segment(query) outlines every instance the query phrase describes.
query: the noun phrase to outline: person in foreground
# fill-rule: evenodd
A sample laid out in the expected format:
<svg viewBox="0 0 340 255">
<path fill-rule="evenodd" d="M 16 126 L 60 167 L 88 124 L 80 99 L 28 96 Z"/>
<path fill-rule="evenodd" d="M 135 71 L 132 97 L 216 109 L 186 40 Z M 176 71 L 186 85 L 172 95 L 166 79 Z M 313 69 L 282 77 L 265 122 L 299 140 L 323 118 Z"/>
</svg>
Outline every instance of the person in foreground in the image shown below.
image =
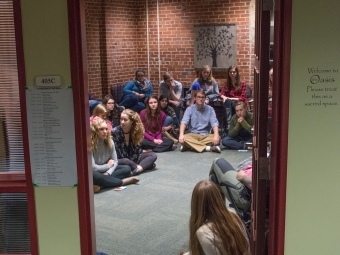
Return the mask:
<svg viewBox="0 0 340 255">
<path fill-rule="evenodd" d="M 189 252 L 186 253 L 182 252 L 179 254 L 192 255 L 249 255 L 249 242 L 242 222 L 236 214 L 228 210 L 220 192 L 217 187 L 212 181 L 203 180 L 198 182 L 194 188 L 191 201 L 191 214 L 189 224 L 190 231 L 189 248 Z"/>
<path fill-rule="evenodd" d="M 91 138 L 92 156 L 92 160 L 93 178 L 94 192 L 98 192 L 102 188 L 107 188 L 118 187 L 123 185 L 134 184 L 140 180 L 136 177 L 131 177 L 130 167 L 126 165 L 118 165 L 118 161 L 116 152 L 114 144 L 111 137 L 111 133 L 108 131 L 108 127 L 106 121 L 102 119 L 96 119 L 91 125 Z"/>
<path fill-rule="evenodd" d="M 181 123 L 180 128 L 179 142 L 182 144 L 181 149 L 182 152 L 189 149 L 192 149 L 198 152 L 208 151 L 220 153 L 221 151 L 218 145 L 220 140 L 218 129 L 219 124 L 214 110 L 211 106 L 205 104 L 205 100 L 206 96 L 203 88 L 194 95 L 196 103 L 187 108 L 185 112 Z M 188 126 L 188 131 L 185 135 L 184 132 Z M 213 134 L 210 134 L 211 129 L 213 130 Z"/>
<path fill-rule="evenodd" d="M 125 109 L 121 114 L 120 122 L 120 126 L 114 128 L 112 133 L 117 153 L 119 165 L 129 165 L 131 169 L 133 175 L 137 175 L 146 170 L 153 169 L 156 167 L 155 162 L 157 158 L 156 152 L 146 152 L 142 150 L 141 143 L 144 137 L 144 128 L 139 115 L 135 112 L 130 109 Z"/>
</svg>

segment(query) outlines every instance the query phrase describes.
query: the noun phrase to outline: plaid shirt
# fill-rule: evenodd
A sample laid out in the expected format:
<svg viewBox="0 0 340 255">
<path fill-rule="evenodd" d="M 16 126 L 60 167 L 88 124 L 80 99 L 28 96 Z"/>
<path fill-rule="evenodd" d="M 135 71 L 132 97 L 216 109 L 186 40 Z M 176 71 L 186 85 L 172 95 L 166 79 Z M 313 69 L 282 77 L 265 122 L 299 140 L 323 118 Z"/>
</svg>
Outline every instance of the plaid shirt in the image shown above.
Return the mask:
<svg viewBox="0 0 340 255">
<path fill-rule="evenodd" d="M 247 93 L 247 86 L 245 82 L 243 80 L 240 85 L 240 89 L 236 91 L 233 88 L 232 90 L 228 90 L 226 86 L 223 86 L 221 91 L 219 95 L 223 95 L 227 97 L 235 97 L 239 98 L 240 101 L 242 101 L 247 104 L 246 91 Z"/>
</svg>

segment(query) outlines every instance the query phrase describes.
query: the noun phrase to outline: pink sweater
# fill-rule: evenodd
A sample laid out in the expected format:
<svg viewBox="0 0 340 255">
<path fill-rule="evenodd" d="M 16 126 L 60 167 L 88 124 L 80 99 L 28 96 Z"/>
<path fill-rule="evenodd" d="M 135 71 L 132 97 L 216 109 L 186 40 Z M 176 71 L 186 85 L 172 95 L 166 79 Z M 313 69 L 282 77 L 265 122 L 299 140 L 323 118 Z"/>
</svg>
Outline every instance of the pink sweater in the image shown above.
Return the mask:
<svg viewBox="0 0 340 255">
<path fill-rule="evenodd" d="M 166 114 L 162 111 L 160 111 L 160 115 L 161 115 L 160 119 L 159 128 L 155 133 L 151 133 L 147 130 L 147 116 L 146 111 L 145 109 L 140 112 L 140 116 L 145 130 L 144 134 L 144 138 L 151 141 L 154 141 L 154 139 L 162 139 L 162 129 L 166 116 Z M 152 126 L 155 127 L 156 125 L 155 120 L 153 117 L 152 122 Z"/>
</svg>

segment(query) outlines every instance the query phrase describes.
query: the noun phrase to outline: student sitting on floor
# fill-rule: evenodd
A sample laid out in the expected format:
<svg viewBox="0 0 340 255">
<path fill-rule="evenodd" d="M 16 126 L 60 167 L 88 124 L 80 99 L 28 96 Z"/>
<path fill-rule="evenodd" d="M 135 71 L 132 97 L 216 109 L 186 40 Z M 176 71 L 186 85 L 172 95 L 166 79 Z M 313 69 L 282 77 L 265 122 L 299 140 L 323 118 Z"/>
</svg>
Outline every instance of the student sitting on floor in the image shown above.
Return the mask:
<svg viewBox="0 0 340 255">
<path fill-rule="evenodd" d="M 195 95 L 194 94 L 196 103 L 187 108 L 182 119 L 180 127 L 180 131 L 179 142 L 182 144 L 181 149 L 182 152 L 189 149 L 192 149 L 198 152 L 209 151 L 220 153 L 221 151 L 218 145 L 220 140 L 218 129 L 219 124 L 214 110 L 211 106 L 205 104 L 205 100 L 206 96 L 204 90 L 200 89 Z M 185 135 L 184 132 L 188 126 L 188 131 Z M 213 130 L 213 134 L 210 133 L 211 129 Z"/>
<path fill-rule="evenodd" d="M 91 125 L 91 136 L 92 158 L 93 180 L 94 192 L 98 192 L 102 188 L 109 188 L 118 187 L 123 185 L 134 184 L 140 180 L 136 177 L 131 177 L 130 168 L 124 165 L 118 166 L 118 161 L 116 152 L 115 147 L 113 142 L 105 120 L 97 118 Z"/>
<path fill-rule="evenodd" d="M 228 132 L 228 136 L 227 136 L 222 139 L 222 143 L 226 148 L 234 150 L 244 149 L 245 143 L 248 142 L 252 142 L 252 131 L 251 131 L 253 124 L 253 114 L 247 111 L 247 107 L 243 101 L 238 101 L 235 105 L 236 114 L 232 118 L 230 122 L 230 127 Z"/>
<path fill-rule="evenodd" d="M 113 95 L 108 94 L 103 98 L 102 103 L 106 108 L 107 112 L 107 118 L 111 123 L 113 128 L 115 125 L 115 121 L 116 119 L 116 123 L 120 118 L 120 115 L 123 110 L 126 109 L 122 106 L 118 106 L 120 105 L 116 104 L 112 96 Z M 117 123 L 116 125 L 118 125 Z"/>
<path fill-rule="evenodd" d="M 160 109 L 158 102 L 158 98 L 154 95 L 147 98 L 145 103 L 147 108 L 140 112 L 140 117 L 144 126 L 144 138 L 141 144 L 144 150 L 151 150 L 155 152 L 163 152 L 168 151 L 173 149 L 174 141 L 168 138 L 162 136 L 162 132 L 164 123 L 166 118 L 166 114 L 162 111 Z"/>
<path fill-rule="evenodd" d="M 112 133 L 117 153 L 118 159 L 118 165 L 122 164 L 129 165 L 131 169 L 133 175 L 137 175 L 146 170 L 157 168 L 155 162 L 157 158 L 156 153 L 151 151 L 147 152 L 143 151 L 141 146 L 141 142 L 144 136 L 144 128 L 140 118 L 138 114 L 130 109 L 125 109 L 121 114 L 120 125 L 114 128 Z"/>
</svg>

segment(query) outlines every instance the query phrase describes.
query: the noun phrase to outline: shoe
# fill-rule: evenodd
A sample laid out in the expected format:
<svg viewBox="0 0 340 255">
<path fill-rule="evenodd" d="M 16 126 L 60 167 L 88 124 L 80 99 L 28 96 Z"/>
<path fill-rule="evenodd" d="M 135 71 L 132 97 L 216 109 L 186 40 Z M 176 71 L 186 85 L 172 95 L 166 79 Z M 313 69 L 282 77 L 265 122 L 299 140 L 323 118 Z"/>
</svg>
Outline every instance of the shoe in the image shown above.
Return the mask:
<svg viewBox="0 0 340 255">
<path fill-rule="evenodd" d="M 94 193 L 95 193 L 99 192 L 101 188 L 99 188 L 101 187 L 97 185 L 93 185 L 93 189 Z"/>
<path fill-rule="evenodd" d="M 189 149 L 183 145 L 181 145 L 180 150 L 182 152 L 190 150 Z"/>
<path fill-rule="evenodd" d="M 131 175 L 134 176 L 138 175 L 142 172 L 137 168 L 135 169 L 132 171 L 131 170 Z"/>
<path fill-rule="evenodd" d="M 221 153 L 221 151 L 219 147 L 220 146 L 212 146 L 210 150 L 212 152 Z"/>
<path fill-rule="evenodd" d="M 176 150 L 177 148 L 177 144 L 174 143 L 172 147 L 172 150 Z"/>
<path fill-rule="evenodd" d="M 156 168 L 156 164 L 154 162 L 151 167 L 151 170 L 154 170 Z"/>
</svg>

